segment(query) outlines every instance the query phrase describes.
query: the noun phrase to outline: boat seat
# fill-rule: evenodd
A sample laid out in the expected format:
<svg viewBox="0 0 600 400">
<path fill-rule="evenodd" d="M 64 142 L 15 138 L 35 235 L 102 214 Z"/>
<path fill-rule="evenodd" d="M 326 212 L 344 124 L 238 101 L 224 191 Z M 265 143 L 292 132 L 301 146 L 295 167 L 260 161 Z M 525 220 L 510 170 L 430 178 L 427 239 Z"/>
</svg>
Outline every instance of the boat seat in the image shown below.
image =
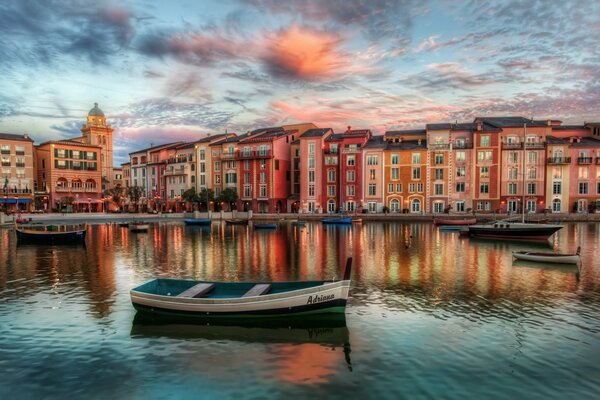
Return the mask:
<svg viewBox="0 0 600 400">
<path fill-rule="evenodd" d="M 182 297 L 199 298 L 205 296 L 209 292 L 213 290 L 215 286 L 213 283 L 199 283 L 184 291 L 175 297 Z"/>
<path fill-rule="evenodd" d="M 269 292 L 271 288 L 271 284 L 256 284 L 241 297 L 248 297 L 259 296 L 265 294 Z"/>
</svg>

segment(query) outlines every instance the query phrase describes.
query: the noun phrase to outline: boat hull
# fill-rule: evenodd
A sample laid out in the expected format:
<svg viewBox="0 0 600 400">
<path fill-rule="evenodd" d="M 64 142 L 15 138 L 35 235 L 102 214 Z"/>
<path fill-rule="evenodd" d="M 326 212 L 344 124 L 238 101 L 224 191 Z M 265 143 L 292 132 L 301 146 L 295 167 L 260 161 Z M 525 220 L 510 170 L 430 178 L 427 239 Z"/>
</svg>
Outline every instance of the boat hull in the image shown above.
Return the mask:
<svg viewBox="0 0 600 400">
<path fill-rule="evenodd" d="M 41 233 L 28 232 L 18 229 L 16 230 L 18 243 L 34 243 L 57 244 L 67 244 L 80 243 L 85 241 L 86 231 L 82 230 L 67 232 L 39 232 Z"/>
<path fill-rule="evenodd" d="M 149 229 L 149 225 L 147 224 L 129 224 L 129 231 L 132 232 L 147 232 Z"/>
<path fill-rule="evenodd" d="M 513 252 L 513 257 L 519 260 L 539 262 L 545 263 L 564 264 L 577 264 L 581 258 L 576 254 L 548 254 L 529 252 Z"/>
<path fill-rule="evenodd" d="M 224 222 L 228 225 L 246 225 L 248 224 L 248 220 L 243 220 L 239 219 L 241 220 L 227 220 Z"/>
<path fill-rule="evenodd" d="M 547 240 L 549 237 L 562 228 L 562 226 L 550 225 L 544 226 L 541 224 L 530 224 L 526 226 L 520 226 L 517 224 L 496 224 L 492 225 L 483 225 L 479 226 L 475 225 L 468 227 L 469 235 L 474 237 L 494 239 L 521 240 Z"/>
<path fill-rule="evenodd" d="M 322 222 L 324 224 L 330 224 L 347 225 L 352 224 L 352 219 L 350 218 L 326 218 L 328 219 L 323 219 Z"/>
<path fill-rule="evenodd" d="M 184 221 L 186 225 L 192 225 L 207 226 L 212 224 L 212 220 L 210 219 L 185 219 Z"/>
<path fill-rule="evenodd" d="M 305 315 L 329 313 L 344 313 L 349 291 L 350 281 L 336 281 L 313 287 L 285 292 L 249 297 L 221 298 L 184 298 L 147 293 L 134 289 L 130 292 L 133 305 L 138 311 L 155 314 L 188 317 L 230 317 L 235 316 L 236 318 L 279 317 L 294 315 Z"/>
<path fill-rule="evenodd" d="M 275 229 L 277 228 L 277 224 L 254 224 L 254 228 L 257 229 Z"/>
</svg>

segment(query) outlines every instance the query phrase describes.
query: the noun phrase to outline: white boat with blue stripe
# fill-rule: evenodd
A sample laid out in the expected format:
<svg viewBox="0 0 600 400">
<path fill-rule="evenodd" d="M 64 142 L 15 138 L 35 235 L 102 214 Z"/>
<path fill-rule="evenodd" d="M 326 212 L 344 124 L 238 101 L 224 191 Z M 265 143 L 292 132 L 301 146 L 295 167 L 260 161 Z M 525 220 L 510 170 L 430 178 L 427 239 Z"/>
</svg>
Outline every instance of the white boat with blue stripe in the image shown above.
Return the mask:
<svg viewBox="0 0 600 400">
<path fill-rule="evenodd" d="M 133 288 L 130 292 L 133 305 L 138 311 L 161 315 L 201 317 L 269 317 L 331 313 L 344 313 L 349 292 L 352 258 L 348 258 L 345 269 L 343 279 L 322 281 L 264 282 L 215 282 L 157 278 Z"/>
</svg>

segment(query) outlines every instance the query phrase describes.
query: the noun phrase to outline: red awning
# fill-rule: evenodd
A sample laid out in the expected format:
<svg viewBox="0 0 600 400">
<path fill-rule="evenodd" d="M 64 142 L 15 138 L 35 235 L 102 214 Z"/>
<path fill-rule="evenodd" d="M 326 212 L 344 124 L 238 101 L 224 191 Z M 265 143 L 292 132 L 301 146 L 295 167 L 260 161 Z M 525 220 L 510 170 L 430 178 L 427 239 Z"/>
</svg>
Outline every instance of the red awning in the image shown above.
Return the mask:
<svg viewBox="0 0 600 400">
<path fill-rule="evenodd" d="M 73 204 L 85 204 L 94 203 L 92 204 L 102 203 L 102 201 L 100 200 L 93 199 L 89 200 L 75 200 L 74 199 Z"/>
</svg>

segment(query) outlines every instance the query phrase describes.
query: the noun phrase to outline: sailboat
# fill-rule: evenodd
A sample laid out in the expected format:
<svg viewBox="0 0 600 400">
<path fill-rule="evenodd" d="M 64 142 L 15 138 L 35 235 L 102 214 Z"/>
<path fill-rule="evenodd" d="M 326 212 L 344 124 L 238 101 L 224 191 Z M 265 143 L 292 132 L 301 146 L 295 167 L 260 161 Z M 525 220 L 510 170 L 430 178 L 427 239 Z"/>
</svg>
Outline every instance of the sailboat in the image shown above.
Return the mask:
<svg viewBox="0 0 600 400">
<path fill-rule="evenodd" d="M 523 175 L 522 182 L 522 192 L 521 222 L 516 222 L 511 219 L 506 219 L 488 224 L 478 225 L 472 225 L 467 228 L 469 236 L 494 239 L 523 240 L 546 240 L 563 227 L 560 225 L 556 225 L 540 223 L 525 223 L 525 163 L 526 135 L 526 123 L 524 123 L 524 130 L 522 152 L 522 171 Z"/>
</svg>

